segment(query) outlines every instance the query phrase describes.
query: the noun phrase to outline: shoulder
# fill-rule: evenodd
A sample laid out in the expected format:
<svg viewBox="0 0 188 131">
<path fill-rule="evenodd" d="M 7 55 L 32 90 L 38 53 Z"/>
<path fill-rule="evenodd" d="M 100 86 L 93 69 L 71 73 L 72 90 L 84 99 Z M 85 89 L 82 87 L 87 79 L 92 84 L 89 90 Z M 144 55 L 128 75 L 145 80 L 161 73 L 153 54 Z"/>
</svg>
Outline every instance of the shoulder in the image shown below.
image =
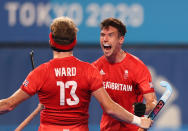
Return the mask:
<svg viewBox="0 0 188 131">
<path fill-rule="evenodd" d="M 139 73 L 140 71 L 140 73 L 143 72 L 149 72 L 148 68 L 144 63 L 144 62 L 134 55 L 129 53 L 127 54 L 128 56 L 128 62 L 126 63 L 128 63 L 130 68 L 131 68 L 134 73 L 135 71 L 135 75 Z"/>
<path fill-rule="evenodd" d="M 45 62 L 47 63 L 44 63 L 38 66 L 32 71 L 28 74 L 31 75 L 40 76 L 38 75 L 42 76 L 44 73 L 45 75 L 48 70 L 49 66 L 49 62 Z"/>
<path fill-rule="evenodd" d="M 41 71 L 48 68 L 50 64 L 50 62 L 45 62 L 47 63 L 44 63 L 40 65 L 36 68 L 37 71 Z"/>
<path fill-rule="evenodd" d="M 84 71 L 91 72 L 95 70 L 96 68 L 93 64 L 85 61 L 83 61 L 77 58 L 75 58 L 76 62 L 75 60 L 76 63 L 74 64 L 78 65 L 76 66 L 82 68 Z"/>
<path fill-rule="evenodd" d="M 85 61 L 79 60 L 81 59 L 76 58 L 77 62 L 79 65 L 79 66 L 87 68 L 93 67 L 91 63 Z"/>
<path fill-rule="evenodd" d="M 139 67 L 137 66 L 144 67 L 145 67 L 145 65 L 143 61 L 141 59 L 134 55 L 129 53 L 127 53 L 128 58 L 130 63 L 133 65 Z"/>
<path fill-rule="evenodd" d="M 82 69 L 82 73 L 83 71 L 85 75 L 87 80 L 93 80 L 93 78 L 99 77 L 100 74 L 97 68 L 97 67 L 90 63 L 83 61 L 79 60 L 80 62 L 79 63 L 79 67 Z"/>
<path fill-rule="evenodd" d="M 101 56 L 101 57 L 97 59 L 97 60 L 92 63 L 92 65 L 97 66 L 97 67 L 103 64 L 104 64 L 105 60 L 106 61 L 104 56 Z"/>
</svg>

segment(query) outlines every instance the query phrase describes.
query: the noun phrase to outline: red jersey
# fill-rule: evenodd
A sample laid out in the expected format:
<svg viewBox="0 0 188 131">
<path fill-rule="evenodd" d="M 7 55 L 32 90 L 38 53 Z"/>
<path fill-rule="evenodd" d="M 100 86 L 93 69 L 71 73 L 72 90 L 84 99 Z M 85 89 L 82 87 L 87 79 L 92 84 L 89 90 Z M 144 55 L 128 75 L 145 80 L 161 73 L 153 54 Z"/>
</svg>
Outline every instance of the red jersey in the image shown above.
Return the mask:
<svg viewBox="0 0 188 131">
<path fill-rule="evenodd" d="M 45 107 L 45 109 L 41 111 L 41 125 L 54 125 L 65 126 L 67 130 L 67 128 L 77 127 L 85 124 L 88 130 L 88 116 L 89 118 L 88 110 L 91 94 L 94 91 L 102 87 L 102 78 L 99 72 L 95 67 L 90 64 L 86 62 L 81 61 L 72 55 L 71 57 L 61 58 L 57 58 L 53 59 L 48 62 L 41 65 L 34 70 L 29 74 L 21 87 L 21 89 L 30 95 L 38 94 L 39 100 Z"/>
<path fill-rule="evenodd" d="M 143 94 L 147 93 L 154 92 L 154 90 L 151 85 L 152 79 L 149 71 L 142 61 L 140 60 L 136 57 L 128 53 L 126 53 L 126 58 L 125 56 L 124 60 L 119 63 L 109 63 L 105 57 L 106 56 L 103 56 L 93 63 L 98 69 L 103 78 L 103 86 L 106 90 L 113 100 L 119 104 L 127 110 L 132 113 L 134 113 L 133 108 L 133 104 L 136 102 L 142 102 L 143 100 Z M 139 128 L 134 125 L 119 121 L 115 119 L 114 119 L 104 112 L 103 113 L 103 114 L 100 125 L 101 129 L 101 131 L 131 131 L 136 130 Z"/>
</svg>

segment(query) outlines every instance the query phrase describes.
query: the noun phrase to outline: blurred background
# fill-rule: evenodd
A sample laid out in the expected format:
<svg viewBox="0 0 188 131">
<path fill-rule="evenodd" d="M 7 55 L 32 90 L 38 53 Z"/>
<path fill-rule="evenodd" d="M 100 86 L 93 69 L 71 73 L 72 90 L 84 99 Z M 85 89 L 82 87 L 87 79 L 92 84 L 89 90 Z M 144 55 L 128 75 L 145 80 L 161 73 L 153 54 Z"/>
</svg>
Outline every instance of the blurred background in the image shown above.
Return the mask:
<svg viewBox="0 0 188 131">
<path fill-rule="evenodd" d="M 174 90 L 171 98 L 156 118 L 153 127 L 149 130 L 154 131 L 188 131 L 188 113 L 187 115 L 188 106 L 186 102 L 188 98 L 187 76 L 188 72 L 188 16 L 188 0 L 140 0 L 99 0 L 47 0 L 1 0 L 0 3 L 0 85 L 0 99 L 8 97 L 18 89 L 27 75 L 32 69 L 29 53 L 34 49 L 34 59 L 36 67 L 52 58 L 52 54 L 48 44 L 49 26 L 52 20 L 56 17 L 63 16 L 67 16 L 72 18 L 78 26 L 79 30 L 78 35 L 78 44 L 74 51 L 74 55 L 84 61 L 93 62 L 103 54 L 100 48 L 99 40 L 100 32 L 99 24 L 104 18 L 111 17 L 115 17 L 120 19 L 126 24 L 128 32 L 125 38 L 124 49 L 140 58 L 150 69 L 158 100 L 165 90 L 159 84 L 161 80 L 165 80 L 170 83 Z M 38 103 L 38 98 L 35 96 L 21 104 L 13 111 L 0 116 L 0 131 L 12 131 L 35 109 Z M 93 97 L 89 110 L 90 114 L 89 123 L 90 131 L 99 131 L 99 124 L 102 111 L 100 106 Z M 37 130 L 39 123 L 39 115 L 23 130 L 28 131 Z"/>
</svg>

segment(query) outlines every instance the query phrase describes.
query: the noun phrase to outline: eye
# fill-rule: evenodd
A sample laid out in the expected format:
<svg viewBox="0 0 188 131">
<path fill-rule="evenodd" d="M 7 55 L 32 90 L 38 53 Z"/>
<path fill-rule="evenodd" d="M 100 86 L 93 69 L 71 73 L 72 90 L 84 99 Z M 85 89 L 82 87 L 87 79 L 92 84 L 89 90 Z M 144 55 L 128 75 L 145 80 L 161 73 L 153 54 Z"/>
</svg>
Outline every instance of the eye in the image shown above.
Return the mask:
<svg viewBox="0 0 188 131">
<path fill-rule="evenodd" d="M 114 33 L 110 33 L 109 36 L 110 37 L 112 37 Z"/>
<path fill-rule="evenodd" d="M 100 36 L 103 37 L 106 35 L 103 33 L 101 33 Z"/>
</svg>

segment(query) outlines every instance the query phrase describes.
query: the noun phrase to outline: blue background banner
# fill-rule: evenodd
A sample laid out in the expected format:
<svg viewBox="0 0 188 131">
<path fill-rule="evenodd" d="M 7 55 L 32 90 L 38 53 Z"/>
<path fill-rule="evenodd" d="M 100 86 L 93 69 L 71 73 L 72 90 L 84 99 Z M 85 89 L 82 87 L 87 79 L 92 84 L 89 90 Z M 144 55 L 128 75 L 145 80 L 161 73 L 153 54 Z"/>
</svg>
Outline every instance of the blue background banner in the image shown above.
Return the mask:
<svg viewBox="0 0 188 131">
<path fill-rule="evenodd" d="M 188 1 L 186 0 L 144 0 L 118 0 L 118 2 L 113 0 L 101 0 L 103 1 L 95 0 L 53 0 L 39 0 L 41 1 L 33 0 L 28 1 L 26 0 L 13 1 L 9 0 L 0 0 L 0 30 L 1 28 L 0 37 L 0 43 L 5 42 L 17 43 L 22 42 L 28 43 L 31 42 L 48 42 L 49 25 L 54 17 L 62 16 L 68 16 L 74 19 L 79 28 L 78 37 L 78 42 L 82 44 L 94 44 L 98 43 L 99 35 L 99 25 L 102 20 L 107 17 L 115 17 L 121 19 L 127 26 L 128 31 L 125 42 L 129 44 L 171 44 L 177 44 L 178 41 L 181 44 L 188 44 L 188 38 L 187 36 L 188 32 L 188 25 L 187 27 L 188 19 L 188 7 L 187 9 Z"/>
</svg>

